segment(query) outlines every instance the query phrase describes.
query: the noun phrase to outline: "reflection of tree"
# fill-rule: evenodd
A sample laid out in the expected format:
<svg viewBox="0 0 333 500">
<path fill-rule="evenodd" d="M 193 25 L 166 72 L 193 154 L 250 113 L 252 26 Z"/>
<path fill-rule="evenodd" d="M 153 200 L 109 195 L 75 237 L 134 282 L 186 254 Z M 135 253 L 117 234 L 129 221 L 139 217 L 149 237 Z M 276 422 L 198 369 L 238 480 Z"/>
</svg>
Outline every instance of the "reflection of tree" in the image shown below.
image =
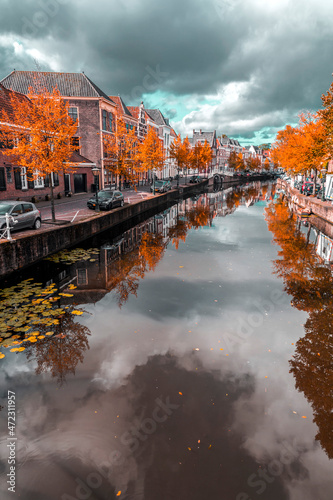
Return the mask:
<svg viewBox="0 0 333 500">
<path fill-rule="evenodd" d="M 115 291 L 118 299 L 118 304 L 120 308 L 127 301 L 130 294 L 137 296 L 137 291 L 139 284 L 139 280 L 144 277 L 144 270 L 142 266 L 142 262 L 139 256 L 139 251 L 137 247 L 133 250 L 121 255 L 113 266 L 112 278 L 109 282 L 109 288 Z"/>
<path fill-rule="evenodd" d="M 128 299 L 131 294 L 137 296 L 137 290 L 139 286 L 140 279 L 143 279 L 147 271 L 154 271 L 158 263 L 163 256 L 166 246 L 162 235 L 148 232 L 143 233 L 139 246 L 129 252 L 122 254 L 119 258 L 113 265 L 112 275 L 109 281 L 109 288 L 115 292 L 117 297 L 119 307 L 121 307 Z"/>
<path fill-rule="evenodd" d="M 140 256 L 143 261 L 143 265 L 144 269 L 155 271 L 156 266 L 163 256 L 166 246 L 162 235 L 157 233 L 153 233 L 145 232 L 142 236 L 142 238 L 139 250 Z"/>
<path fill-rule="evenodd" d="M 280 245 L 281 249 L 278 253 L 280 259 L 274 262 L 276 274 L 284 279 L 285 291 L 293 297 L 292 304 L 298 309 L 307 311 L 309 316 L 305 324 L 305 336 L 297 341 L 294 358 L 290 361 L 291 371 L 295 377 L 297 389 L 303 392 L 313 407 L 314 415 L 314 420 L 319 430 L 316 436 L 329 458 L 333 458 L 333 438 L 332 434 L 333 420 L 333 401 L 332 397 L 333 375 L 333 278 L 330 270 L 321 263 L 315 253 L 314 245 L 308 242 L 308 237 L 298 231 L 296 223 L 285 204 L 280 201 L 275 204 L 271 203 L 266 210 L 266 219 L 270 230 L 274 236 L 273 241 Z"/>
<path fill-rule="evenodd" d="M 67 374 L 72 373 L 74 376 L 76 367 L 79 362 L 83 363 L 84 351 L 89 348 L 87 336 L 91 334 L 88 328 L 74 321 L 74 317 L 71 312 L 67 312 L 62 316 L 59 323 L 54 330 L 54 335 L 46 340 L 39 340 L 35 343 L 27 347 L 27 359 L 36 360 L 37 364 L 36 373 L 39 374 L 49 371 L 53 377 L 55 377 L 61 386 L 64 382 Z"/>
<path fill-rule="evenodd" d="M 185 243 L 187 234 L 188 232 L 188 225 L 186 221 L 177 217 L 175 225 L 170 228 L 169 229 L 169 236 L 172 241 L 172 244 L 176 246 L 174 247 L 178 250 L 181 241 Z"/>
<path fill-rule="evenodd" d="M 189 228 L 197 229 L 204 226 L 211 225 L 213 214 L 210 213 L 210 209 L 209 205 L 203 206 L 205 205 L 197 205 L 188 211 L 186 216 Z"/>
<path fill-rule="evenodd" d="M 53 377 L 57 377 L 59 382 L 63 383 L 67 373 L 75 373 L 75 368 L 78 362 L 83 360 L 83 351 L 88 348 L 88 341 L 89 329 L 74 321 L 75 316 L 81 315 L 82 311 L 75 309 L 72 305 L 66 306 L 60 304 L 63 297 L 72 297 L 72 294 L 59 292 L 54 282 L 43 289 L 42 283 L 35 283 L 31 278 L 1 291 L 0 314 L 0 322 L 5 339 L 4 344 L 12 347 L 11 351 L 26 351 L 28 359 L 33 359 L 37 361 L 36 373 L 39 374 L 49 370 Z M 75 285 L 70 285 L 69 289 L 75 289 Z"/>
</svg>

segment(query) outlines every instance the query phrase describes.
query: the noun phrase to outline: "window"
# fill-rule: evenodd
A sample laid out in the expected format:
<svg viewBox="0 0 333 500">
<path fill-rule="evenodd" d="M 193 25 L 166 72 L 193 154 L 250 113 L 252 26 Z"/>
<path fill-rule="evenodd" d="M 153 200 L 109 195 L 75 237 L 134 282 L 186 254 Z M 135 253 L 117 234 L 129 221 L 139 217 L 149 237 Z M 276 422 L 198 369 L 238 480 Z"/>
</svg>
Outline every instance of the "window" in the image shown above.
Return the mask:
<svg viewBox="0 0 333 500">
<path fill-rule="evenodd" d="M 0 191 L 5 191 L 6 189 L 5 171 L 5 170 L 2 166 L 0 169 Z"/>
<path fill-rule="evenodd" d="M 69 115 L 75 123 L 76 121 L 77 123 L 78 117 L 78 108 L 76 107 L 69 107 Z"/>
<path fill-rule="evenodd" d="M 113 114 L 111 113 L 109 113 L 109 129 L 112 133 L 113 129 Z"/>
<path fill-rule="evenodd" d="M 24 203 L 23 206 L 23 213 L 28 213 L 33 211 L 33 207 L 30 203 L 28 204 L 29 203 Z"/>
<path fill-rule="evenodd" d="M 72 137 L 71 140 L 71 144 L 73 151 L 75 151 L 79 153 L 80 149 L 80 138 L 78 137 Z"/>
<path fill-rule="evenodd" d="M 44 178 L 40 176 L 35 176 L 34 179 L 34 188 L 43 188 L 44 186 Z"/>
<path fill-rule="evenodd" d="M 7 181 L 8 183 L 12 183 L 13 182 L 12 171 L 11 167 L 6 167 L 6 171 Z"/>
<path fill-rule="evenodd" d="M 18 215 L 23 213 L 22 206 L 21 204 L 14 206 L 13 210 L 12 211 L 12 215 Z"/>
<path fill-rule="evenodd" d="M 26 167 L 21 167 L 21 189 L 28 189 L 27 177 L 26 172 Z"/>
<path fill-rule="evenodd" d="M 104 110 L 102 112 L 102 128 L 103 130 L 107 130 L 107 112 L 108 111 Z"/>
<path fill-rule="evenodd" d="M 59 186 L 59 177 L 58 173 L 53 172 L 51 173 L 52 183 L 54 187 L 56 186 Z"/>
<path fill-rule="evenodd" d="M 33 179 L 31 176 L 31 180 L 28 180 L 28 187 L 31 188 L 41 188 L 45 187 L 45 183 L 44 179 L 45 178 L 40 176 L 38 171 L 36 170 L 35 169 Z"/>
<path fill-rule="evenodd" d="M 80 268 L 82 269 L 77 269 L 77 281 L 78 285 L 83 285 L 88 283 L 87 275 L 87 271 L 88 270 Z"/>
</svg>

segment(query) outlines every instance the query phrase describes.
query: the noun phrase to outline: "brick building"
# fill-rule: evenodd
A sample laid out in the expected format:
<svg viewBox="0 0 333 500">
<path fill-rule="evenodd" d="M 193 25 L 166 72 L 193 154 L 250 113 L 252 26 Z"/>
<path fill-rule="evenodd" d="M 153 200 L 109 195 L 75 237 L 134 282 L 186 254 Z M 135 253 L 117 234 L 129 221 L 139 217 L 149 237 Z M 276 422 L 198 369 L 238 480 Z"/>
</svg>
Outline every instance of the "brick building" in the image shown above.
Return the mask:
<svg viewBox="0 0 333 500">
<path fill-rule="evenodd" d="M 69 102 L 69 112 L 73 119 L 77 121 L 77 132 L 73 138 L 73 147 L 85 160 L 89 158 L 91 165 L 95 165 L 101 169 L 100 184 L 104 187 L 107 183 L 105 172 L 103 156 L 103 135 L 114 133 L 115 119 L 117 111 L 117 105 L 83 73 L 69 73 L 22 71 L 13 71 L 1 81 L 3 86 L 26 95 L 30 88 L 34 89 L 39 84 L 51 92 L 56 86 L 62 97 Z M 80 165 L 81 182 L 76 183 L 78 189 L 85 191 L 90 191 L 93 180 L 92 174 L 82 170 L 83 161 Z"/>
<path fill-rule="evenodd" d="M 5 155 L 3 150 L 6 146 L 0 142 L 0 199 L 32 199 L 39 200 L 44 199 L 50 193 L 50 176 L 34 178 L 29 177 L 24 167 L 20 167 L 16 158 L 12 156 Z M 86 191 L 87 183 L 93 184 L 94 180 L 91 169 L 93 165 L 91 161 L 74 151 L 68 161 L 75 164 L 66 174 L 52 174 L 55 195 L 73 193 Z M 26 99 L 33 107 L 33 103 L 23 94 L 9 90 L 0 84 L 0 112 L 5 111 L 9 119 L 9 125 L 15 125 L 15 111 L 12 103 L 11 96 L 15 96 L 19 102 Z"/>
</svg>

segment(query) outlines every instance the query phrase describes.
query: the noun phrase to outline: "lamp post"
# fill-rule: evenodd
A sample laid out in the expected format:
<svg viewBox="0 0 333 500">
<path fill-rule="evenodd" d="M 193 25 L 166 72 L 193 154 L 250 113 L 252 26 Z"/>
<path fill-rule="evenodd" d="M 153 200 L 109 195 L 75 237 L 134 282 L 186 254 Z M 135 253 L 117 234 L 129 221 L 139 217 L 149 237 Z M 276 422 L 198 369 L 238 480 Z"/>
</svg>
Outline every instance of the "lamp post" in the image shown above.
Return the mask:
<svg viewBox="0 0 333 500">
<path fill-rule="evenodd" d="M 156 172 L 156 168 L 153 168 L 153 191 L 154 197 L 156 193 L 155 192 L 155 180 Z"/>
<path fill-rule="evenodd" d="M 92 168 L 92 172 L 94 176 L 95 185 L 95 189 L 96 203 L 95 211 L 99 212 L 100 210 L 98 200 L 99 179 L 99 175 L 100 169 L 96 166 Z"/>
<path fill-rule="evenodd" d="M 322 193 L 321 200 L 324 201 L 325 201 L 325 189 L 326 175 L 326 171 L 327 173 L 326 169 L 322 169 L 321 171 L 322 175 Z"/>
</svg>

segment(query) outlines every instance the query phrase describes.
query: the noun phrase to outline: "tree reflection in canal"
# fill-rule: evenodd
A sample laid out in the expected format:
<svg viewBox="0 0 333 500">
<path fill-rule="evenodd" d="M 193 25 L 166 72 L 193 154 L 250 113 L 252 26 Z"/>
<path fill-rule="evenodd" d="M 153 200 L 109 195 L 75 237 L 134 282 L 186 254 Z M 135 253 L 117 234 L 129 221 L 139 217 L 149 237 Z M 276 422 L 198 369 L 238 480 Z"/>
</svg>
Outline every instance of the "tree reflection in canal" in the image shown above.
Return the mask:
<svg viewBox="0 0 333 500">
<path fill-rule="evenodd" d="M 83 362 L 83 352 L 89 347 L 87 338 L 90 333 L 88 328 L 75 321 L 75 317 L 82 314 L 81 310 L 76 309 L 73 305 L 67 305 L 60 303 L 68 297 L 72 297 L 72 293 L 64 293 L 59 291 L 54 283 L 42 288 L 41 283 L 35 283 L 31 278 L 1 291 L 0 314 L 0 320 L 2 335 L 0 346 L 4 348 L 9 348 L 13 352 L 20 352 L 25 351 L 28 360 L 37 362 L 36 374 L 48 371 L 57 379 L 60 386 L 64 383 L 66 374 L 70 373 L 74 374 L 78 362 Z M 75 289 L 75 285 L 70 285 L 69 291 Z"/>
<path fill-rule="evenodd" d="M 285 289 L 292 297 L 292 305 L 300 310 L 306 311 L 309 315 L 304 327 L 306 335 L 297 341 L 295 354 L 290 363 L 291 371 L 295 377 L 297 389 L 303 392 L 312 406 L 314 413 L 314 420 L 319 430 L 316 437 L 329 457 L 333 459 L 333 401 L 332 397 L 333 375 L 333 280 L 331 268 L 320 262 L 315 252 L 315 245 L 309 242 L 309 237 L 300 231 L 293 215 L 283 201 L 279 200 L 276 204 L 271 204 L 266 210 L 266 218 L 268 225 L 274 236 L 274 242 L 280 246 L 279 259 L 274 262 L 275 273 L 284 280 Z"/>
</svg>

